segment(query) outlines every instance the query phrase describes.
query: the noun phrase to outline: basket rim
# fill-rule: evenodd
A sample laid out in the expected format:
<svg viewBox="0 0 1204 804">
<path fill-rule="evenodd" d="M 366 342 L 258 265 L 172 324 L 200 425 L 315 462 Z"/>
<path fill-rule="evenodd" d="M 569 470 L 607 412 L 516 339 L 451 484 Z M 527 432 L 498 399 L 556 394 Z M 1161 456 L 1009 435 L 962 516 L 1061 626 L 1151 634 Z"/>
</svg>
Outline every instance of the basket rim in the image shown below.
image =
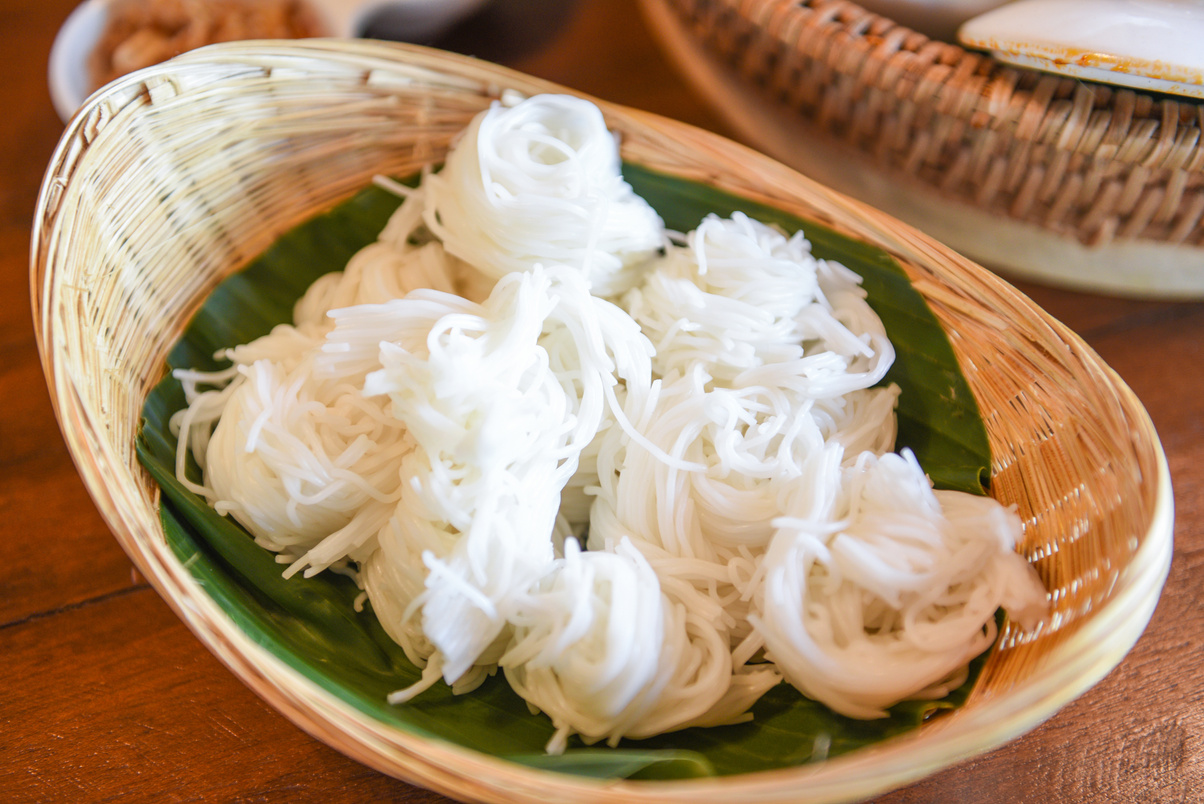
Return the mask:
<svg viewBox="0 0 1204 804">
<path fill-rule="evenodd" d="M 295 43 L 257 42 L 211 46 L 121 79 L 90 98 L 71 120 L 56 149 L 38 197 L 31 248 L 31 296 L 38 346 L 54 410 L 88 490 L 123 548 L 160 595 L 208 649 L 244 683 L 302 729 L 365 764 L 392 775 L 404 768 L 407 779 L 456 796 L 464 791 L 450 784 L 452 767 L 473 772 L 476 796 L 484 798 L 512 793 L 565 795 L 568 800 L 715 801 L 741 794 L 768 800 L 796 800 L 803 782 L 812 801 L 834 801 L 883 792 L 1000 745 L 1042 722 L 1109 672 L 1138 639 L 1156 605 L 1171 559 L 1174 505 L 1167 460 L 1149 417 L 1131 390 L 1109 369 L 1112 387 L 1141 414 L 1135 425 L 1151 439 L 1157 469 L 1155 507 L 1141 545 L 1116 582 L 1118 591 L 1084 626 L 1050 651 L 1044 665 L 1052 671 L 1025 681 L 1005 696 L 983 702 L 936 731 L 924 730 L 815 765 L 703 779 L 668 781 L 598 781 L 530 767 L 374 722 L 251 642 L 215 604 L 165 545 L 157 517 L 150 526 L 121 509 L 111 473 L 131 472 L 89 429 L 90 413 L 58 357 L 64 345 L 48 312 L 56 278 L 47 244 L 57 224 L 58 194 L 71 191 L 72 159 L 97 132 L 97 120 L 130 101 L 150 81 L 169 78 L 173 71 L 224 63 L 255 64 L 312 59 L 384 69 L 400 63 L 463 77 L 489 75 L 496 85 L 530 93 L 551 91 L 590 96 L 471 58 L 411 45 L 308 39 Z M 756 164 L 779 164 L 765 156 L 679 122 L 591 98 L 609 118 L 615 114 L 720 144 Z M 906 239 L 969 269 L 995 289 L 1019 295 L 1008 284 L 912 229 Z M 1026 299 L 1032 313 L 1064 338 L 1093 354 L 1078 337 Z M 360 725 L 352 746 L 341 740 L 332 717 Z M 828 191 L 844 208 L 886 218 L 868 208 Z M 82 436 L 93 456 L 79 455 L 73 438 Z M 852 783 L 845 777 L 853 767 L 860 773 Z"/>
</svg>

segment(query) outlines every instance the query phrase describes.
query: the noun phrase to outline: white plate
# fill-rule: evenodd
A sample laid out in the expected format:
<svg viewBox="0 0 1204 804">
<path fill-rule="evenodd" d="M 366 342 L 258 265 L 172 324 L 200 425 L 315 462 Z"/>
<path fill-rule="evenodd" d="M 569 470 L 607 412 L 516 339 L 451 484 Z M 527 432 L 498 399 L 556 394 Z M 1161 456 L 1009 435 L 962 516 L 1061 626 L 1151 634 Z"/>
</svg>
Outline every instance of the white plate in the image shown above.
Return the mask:
<svg viewBox="0 0 1204 804">
<path fill-rule="evenodd" d="M 1204 98 L 1204 4 L 1198 0 L 1021 0 L 988 12 L 965 23 L 957 36 L 965 46 L 989 51 L 998 60 L 1023 67 L 1149 91 Z"/>
<path fill-rule="evenodd" d="M 486 0 L 308 0 L 325 24 L 327 35 L 337 37 L 360 37 L 367 23 L 377 14 L 391 14 L 396 24 L 392 27 L 406 30 L 415 41 L 422 41 L 435 36 L 483 4 Z M 87 67 L 87 58 L 100 39 L 106 23 L 111 0 L 84 0 L 69 16 L 61 28 L 52 47 L 49 63 L 49 88 L 55 110 L 64 122 L 68 121 L 90 94 L 91 82 Z"/>
<path fill-rule="evenodd" d="M 958 29 L 962 23 L 1004 3 L 1009 0 L 858 0 L 857 4 L 867 10 L 888 18 L 904 26 L 938 40 L 955 43 Z"/>
</svg>

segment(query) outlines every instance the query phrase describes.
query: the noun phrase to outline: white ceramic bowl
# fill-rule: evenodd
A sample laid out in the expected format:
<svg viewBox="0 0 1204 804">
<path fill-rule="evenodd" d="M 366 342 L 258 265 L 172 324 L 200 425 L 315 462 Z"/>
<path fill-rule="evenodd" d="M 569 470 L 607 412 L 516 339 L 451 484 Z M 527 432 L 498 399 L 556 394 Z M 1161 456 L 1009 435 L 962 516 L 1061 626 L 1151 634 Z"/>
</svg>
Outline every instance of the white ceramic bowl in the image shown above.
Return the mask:
<svg viewBox="0 0 1204 804">
<path fill-rule="evenodd" d="M 395 23 L 392 28 L 406 31 L 414 41 L 425 41 L 445 30 L 483 4 L 486 0 L 308 0 L 324 23 L 327 35 L 342 38 L 361 37 L 369 21 L 379 14 L 389 14 Z M 90 94 L 91 82 L 87 68 L 87 57 L 98 42 L 104 30 L 112 0 L 84 0 L 69 16 L 61 28 L 52 47 L 49 63 L 49 88 L 55 110 L 64 122 L 69 120 Z"/>
</svg>

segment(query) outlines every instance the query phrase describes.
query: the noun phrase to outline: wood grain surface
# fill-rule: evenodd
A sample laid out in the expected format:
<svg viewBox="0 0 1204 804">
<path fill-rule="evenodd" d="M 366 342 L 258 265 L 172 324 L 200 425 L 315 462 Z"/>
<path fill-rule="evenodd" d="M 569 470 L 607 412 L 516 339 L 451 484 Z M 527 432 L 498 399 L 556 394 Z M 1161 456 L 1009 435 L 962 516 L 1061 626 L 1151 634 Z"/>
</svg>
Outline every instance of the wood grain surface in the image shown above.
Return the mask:
<svg viewBox="0 0 1204 804">
<path fill-rule="evenodd" d="M 45 75 L 50 44 L 74 0 L 0 0 L 0 52 L 5 55 L 0 140 L 0 519 L 8 527 L 0 542 L 0 654 L 7 670 L 0 691 L 0 800 L 27 802 L 260 802 L 445 801 L 441 797 L 372 772 L 315 741 L 264 705 L 209 655 L 135 572 L 94 509 L 63 444 L 45 390 L 31 323 L 28 285 L 29 237 L 39 183 L 62 128 L 50 105 Z M 996 751 L 878 799 L 886 804 L 929 802 L 1182 802 L 1204 797 L 1204 671 L 1200 600 L 1204 582 L 1204 468 L 1204 304 L 1131 301 L 1024 285 L 1021 289 L 1083 336 L 1133 388 L 1149 410 L 1168 454 L 1177 507 L 1176 548 L 1167 587 L 1145 635 L 1117 670 L 1042 726 Z M 728 133 L 700 98 L 693 96 L 659 53 L 632 0 L 581 0 L 568 12 L 558 3 L 513 3 L 507 20 L 486 20 L 451 43 L 591 94 Z M 489 32 L 510 25 L 525 31 L 521 47 L 489 49 Z"/>
</svg>

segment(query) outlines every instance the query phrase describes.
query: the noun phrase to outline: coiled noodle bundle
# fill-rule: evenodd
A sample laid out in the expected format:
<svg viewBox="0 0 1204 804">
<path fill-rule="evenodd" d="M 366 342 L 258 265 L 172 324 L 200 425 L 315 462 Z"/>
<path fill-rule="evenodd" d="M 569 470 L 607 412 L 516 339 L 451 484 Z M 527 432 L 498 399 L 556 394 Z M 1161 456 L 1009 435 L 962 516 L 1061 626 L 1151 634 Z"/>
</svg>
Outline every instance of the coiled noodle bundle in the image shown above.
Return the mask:
<svg viewBox="0 0 1204 804">
<path fill-rule="evenodd" d="M 613 549 L 581 553 L 573 540 L 566 544 L 565 557 L 525 598 L 515 615 L 515 638 L 500 662 L 512 687 L 526 700 L 549 715 L 558 730 L 549 747 L 550 752 L 562 752 L 569 733 L 579 733 L 588 744 L 602 739 L 615 746 L 620 737 L 647 737 L 695 725 L 718 725 L 747 719 L 747 708 L 780 678 L 770 668 L 743 674 L 735 685 L 726 635 L 712 625 L 716 606 L 682 583 L 662 587 L 656 573 L 628 541 L 623 541 Z"/>
<path fill-rule="evenodd" d="M 629 292 L 623 303 L 656 347 L 655 369 L 663 376 L 688 373 L 691 366 L 701 365 L 715 382 L 737 387 L 760 384 L 793 388 L 811 398 L 837 397 L 879 382 L 894 360 L 894 351 L 876 314 L 866 305 L 858 276 L 839 265 L 814 258 L 801 231 L 788 238 L 775 229 L 737 212 L 728 220 L 709 214 L 682 247 L 671 248 L 649 273 L 643 285 Z"/>
<path fill-rule="evenodd" d="M 661 219 L 643 199 L 635 195 L 620 173 L 617 144 L 595 104 L 569 96 L 545 95 L 533 97 L 509 109 L 499 104 L 475 118 L 449 156 L 442 171 L 427 177 L 423 184 L 428 197 L 424 220 L 449 252 L 495 278 L 511 271 L 526 271 L 536 264 L 569 266 L 584 272 L 595 294 L 606 297 L 620 293 L 638 281 L 640 264 L 657 252 L 663 240 Z"/>
<path fill-rule="evenodd" d="M 842 472 L 819 473 L 825 486 L 800 488 L 799 514 L 781 518 L 765 559 L 765 583 L 757 595 L 751 621 L 764 639 L 767 657 L 805 694 L 852 718 L 884 717 L 886 708 L 908 697 L 940 697 L 962 682 L 966 663 L 993 643 L 996 633 L 994 613 L 1002 604 L 1022 623 L 1043 612 L 1044 594 L 1024 560 L 1013 552 L 1019 522 L 1015 515 L 991 499 L 934 490 L 911 454 L 874 456 L 865 452 Z"/>
<path fill-rule="evenodd" d="M 402 623 L 390 623 L 390 633 L 408 640 L 406 652 L 425 660 L 436 651 L 442 676 L 451 684 L 476 665 L 496 662 L 495 643 L 504 635 L 513 599 L 544 574 L 554 557 L 554 534 L 562 489 L 577 469 L 579 453 L 591 442 L 602 420 L 607 389 L 622 377 L 632 389 L 649 384 L 649 350 L 633 323 L 607 302 L 592 296 L 577 271 L 537 269 L 503 276 L 482 306 L 427 291 L 366 311 L 383 326 L 394 321 L 396 329 L 367 329 L 363 316 L 342 310 L 324 348 L 325 357 L 359 367 L 372 358 L 366 353 L 376 346 L 380 368 L 366 374 L 363 391 L 369 398 L 388 395 L 391 412 L 417 445 L 399 467 L 404 482 L 391 526 L 379 536 L 389 562 L 426 568 L 421 592 L 410 574 L 373 572 L 366 583 L 370 598 L 407 599 L 402 619 L 421 609 L 422 640 Z"/>
<path fill-rule="evenodd" d="M 234 388 L 206 449 L 206 475 L 217 511 L 231 514 L 255 536 L 258 543 L 290 560 L 323 568 L 371 542 L 399 499 L 400 476 L 396 466 L 413 445 L 403 427 L 377 404 L 364 398 L 356 389 L 338 382 L 313 383 L 313 366 L 305 360 L 288 373 L 266 359 L 243 368 L 244 381 Z M 323 550 L 318 546 L 329 539 L 334 540 Z"/>
</svg>

